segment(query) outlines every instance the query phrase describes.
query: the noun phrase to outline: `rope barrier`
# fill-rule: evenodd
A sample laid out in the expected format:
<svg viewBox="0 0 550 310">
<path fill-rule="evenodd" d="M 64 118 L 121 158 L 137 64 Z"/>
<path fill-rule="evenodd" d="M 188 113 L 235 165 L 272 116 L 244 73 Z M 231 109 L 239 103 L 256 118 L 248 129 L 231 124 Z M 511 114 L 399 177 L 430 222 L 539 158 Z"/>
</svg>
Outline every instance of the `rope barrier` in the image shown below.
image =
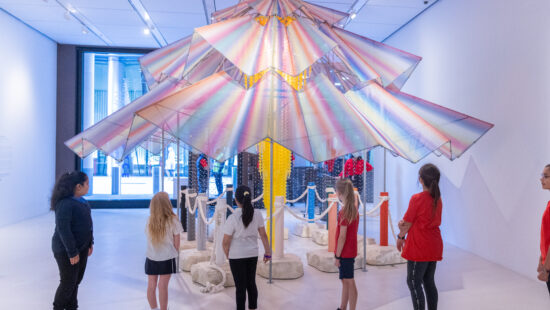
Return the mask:
<svg viewBox="0 0 550 310">
<path fill-rule="evenodd" d="M 289 200 L 287 199 L 288 204 L 289 203 L 294 203 L 301 199 L 305 196 L 306 196 L 306 195 L 308 191 L 308 189 L 306 189 L 298 198 L 291 200 Z M 309 189 L 309 186 L 308 187 Z"/>
<path fill-rule="evenodd" d="M 207 201 L 206 203 L 207 205 L 211 205 L 218 202 L 219 200 L 223 198 L 223 195 L 228 191 L 227 189 L 225 190 L 216 198 L 212 200 Z M 232 189 L 228 190 L 231 191 L 232 191 Z"/>
<path fill-rule="evenodd" d="M 273 216 L 273 220 L 284 208 L 279 208 L 281 207 L 275 209 L 278 209 L 274 212 L 272 218 Z M 264 219 L 264 223 L 265 222 L 269 221 L 270 217 L 266 216 L 266 218 Z M 278 206 L 276 203 L 275 206 Z"/>
<path fill-rule="evenodd" d="M 378 216 L 373 214 L 380 209 L 384 201 L 388 200 L 387 196 L 380 196 L 380 201 L 376 207 L 372 208 L 372 209 L 365 212 L 367 216 L 374 217 Z M 363 205 L 363 208 L 366 208 L 366 205 Z M 362 213 L 359 214 L 362 216 Z"/>
<path fill-rule="evenodd" d="M 392 233 L 393 237 L 395 242 L 397 242 L 397 237 L 394 230 L 394 227 L 391 215 L 391 212 L 388 212 L 389 218 L 389 223 Z"/>
<path fill-rule="evenodd" d="M 210 219 L 211 220 L 207 220 L 206 216 L 205 216 L 203 208 L 200 208 L 199 206 L 199 213 L 203 221 L 207 226 L 211 224 L 212 224 L 215 219 L 215 217 L 218 211 L 215 211 L 213 215 Z"/>
<path fill-rule="evenodd" d="M 324 199 L 321 198 L 316 188 L 315 189 L 316 198 L 322 203 L 326 202 L 328 199 L 328 197 Z"/>
<path fill-rule="evenodd" d="M 306 219 L 299 215 L 295 214 L 293 210 L 287 205 L 285 205 L 285 207 L 289 212 L 290 214 L 299 220 L 306 222 L 315 221 L 317 221 L 321 219 L 328 214 L 328 213 L 333 206 L 336 205 L 335 202 L 332 202 L 328 208 L 322 213 L 318 216 L 313 218 L 314 219 Z"/>
<path fill-rule="evenodd" d="M 225 191 L 215 199 L 207 201 L 206 196 L 200 196 L 196 193 L 189 194 L 186 189 L 182 192 L 186 193 L 186 203 L 189 205 L 188 210 L 190 214 L 194 215 L 198 208 L 201 219 L 208 225 L 211 225 L 215 219 L 215 215 L 219 211 L 215 211 L 213 216 L 208 221 L 203 209 L 199 207 L 200 202 L 204 201 L 208 204 L 212 204 L 220 200 L 227 191 Z M 290 214 L 299 220 L 306 222 L 317 221 L 323 218 L 333 206 L 342 203 L 338 198 L 331 198 L 321 199 L 316 189 L 316 197 L 322 202 L 328 202 L 330 203 L 329 207 L 318 216 L 311 219 L 305 218 L 301 215 L 296 214 L 286 203 L 283 208 L 279 208 L 274 212 L 273 217 L 275 217 L 281 210 L 286 208 Z M 368 217 L 375 217 L 379 216 L 378 211 L 380 210 L 382 203 L 389 198 L 385 196 L 380 196 L 380 202 L 375 207 L 365 212 Z M 297 198 L 293 200 L 288 200 L 287 203 L 292 203 L 297 201 L 304 197 L 307 193 L 308 189 L 312 189 L 316 186 L 308 186 L 306 190 Z M 359 201 L 359 205 L 366 209 L 366 205 L 362 201 L 360 195 L 356 193 Z M 390 214 L 390 218 L 389 218 L 393 236 L 396 239 L 395 231 Z M 191 207 L 190 198 L 197 197 L 193 206 Z M 252 200 L 254 202 L 259 200 L 264 196 L 263 192 L 260 196 Z M 233 213 L 236 211 L 228 205 L 227 209 Z M 363 217 L 363 212 L 359 211 L 359 215 Z M 269 220 L 266 216 L 265 223 Z"/>
<path fill-rule="evenodd" d="M 263 192 L 261 195 L 257 197 L 252 200 L 252 203 L 256 202 L 263 198 L 264 194 Z"/>
</svg>

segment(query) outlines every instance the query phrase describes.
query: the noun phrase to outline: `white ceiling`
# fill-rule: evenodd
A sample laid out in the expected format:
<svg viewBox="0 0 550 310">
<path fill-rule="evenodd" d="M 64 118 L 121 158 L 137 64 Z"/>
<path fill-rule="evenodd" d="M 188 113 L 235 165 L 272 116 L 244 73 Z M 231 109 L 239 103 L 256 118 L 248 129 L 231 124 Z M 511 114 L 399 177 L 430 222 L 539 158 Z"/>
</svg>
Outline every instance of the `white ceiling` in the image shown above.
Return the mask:
<svg viewBox="0 0 550 310">
<path fill-rule="evenodd" d="M 105 46 L 155 48 L 161 46 L 151 34 L 144 34 L 146 24 L 128 0 L 0 0 L 0 8 L 58 43 L 65 44 Z M 356 18 L 346 25 L 346 29 L 379 41 L 383 40 L 438 0 L 431 0 L 426 4 L 421 0 L 310 0 L 310 2 L 349 13 L 355 2 L 355 8 L 362 3 L 366 3 L 358 13 Z M 214 7 L 220 9 L 236 4 L 239 0 L 203 0 L 185 0 L 139 0 L 164 39 L 169 43 L 191 34 L 194 28 L 206 25 L 205 5 L 209 14 L 212 13 Z M 66 8 L 75 8 L 76 14 L 68 14 Z M 78 19 L 83 20 L 88 27 L 84 27 Z M 103 39 L 94 32 L 104 35 Z"/>
</svg>

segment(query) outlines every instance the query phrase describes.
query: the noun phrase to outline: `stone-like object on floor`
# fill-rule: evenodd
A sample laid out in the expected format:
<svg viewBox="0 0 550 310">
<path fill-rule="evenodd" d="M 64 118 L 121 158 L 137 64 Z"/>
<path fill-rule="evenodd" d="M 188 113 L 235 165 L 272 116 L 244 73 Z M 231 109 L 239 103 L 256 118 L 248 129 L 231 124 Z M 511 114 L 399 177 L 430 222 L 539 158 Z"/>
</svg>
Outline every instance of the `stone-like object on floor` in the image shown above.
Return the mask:
<svg viewBox="0 0 550 310">
<path fill-rule="evenodd" d="M 328 245 L 328 239 L 329 233 L 328 235 L 328 230 L 322 229 L 317 230 L 313 231 L 312 238 L 312 239 L 316 244 L 323 245 Z"/>
<path fill-rule="evenodd" d="M 192 266 L 190 271 L 191 275 L 192 281 L 201 285 L 206 286 L 208 282 L 214 285 L 218 285 L 222 281 L 223 277 L 219 270 L 211 267 L 213 266 L 208 262 L 200 262 Z M 230 287 L 235 286 L 234 280 L 228 263 L 227 263 L 220 267 L 225 271 L 226 276 L 226 280 L 223 287 Z"/>
<path fill-rule="evenodd" d="M 387 246 L 382 246 L 375 244 L 373 245 L 367 245 L 367 264 L 372 265 L 390 265 L 406 263 L 406 260 L 402 258 L 400 253 L 395 246 L 391 245 Z"/>
<path fill-rule="evenodd" d="M 181 234 L 180 235 L 180 251 L 192 249 L 196 249 L 197 247 L 197 242 L 196 240 L 192 241 L 187 241 L 187 233 L 183 233 Z M 207 250 L 209 250 L 212 248 L 213 244 L 212 242 L 206 242 Z"/>
<path fill-rule="evenodd" d="M 272 274 L 272 279 L 294 279 L 302 277 L 304 275 L 303 264 L 300 258 L 296 255 L 288 253 L 285 253 L 284 257 L 280 259 L 273 259 Z M 269 262 L 264 264 L 261 258 L 258 263 L 257 270 L 257 274 L 264 278 L 269 278 Z"/>
<path fill-rule="evenodd" d="M 338 272 L 338 268 L 334 264 L 334 252 L 328 252 L 327 249 L 318 249 L 320 250 L 315 250 L 307 252 L 307 260 L 309 265 L 321 271 L 330 273 L 334 273 Z M 358 253 L 358 256 L 355 258 L 354 269 L 358 269 L 362 268 L 363 264 L 363 257 L 362 253 Z"/>
<path fill-rule="evenodd" d="M 194 250 L 186 250 L 180 252 L 180 270 L 189 272 L 194 264 L 207 261 L 206 262 L 210 261 L 211 250 L 202 251 Z"/>
<path fill-rule="evenodd" d="M 301 223 L 297 223 L 294 227 L 293 234 L 303 238 L 311 238 L 315 230 L 322 229 L 326 226 L 325 225 L 321 223 L 313 223 L 299 222 Z"/>
</svg>

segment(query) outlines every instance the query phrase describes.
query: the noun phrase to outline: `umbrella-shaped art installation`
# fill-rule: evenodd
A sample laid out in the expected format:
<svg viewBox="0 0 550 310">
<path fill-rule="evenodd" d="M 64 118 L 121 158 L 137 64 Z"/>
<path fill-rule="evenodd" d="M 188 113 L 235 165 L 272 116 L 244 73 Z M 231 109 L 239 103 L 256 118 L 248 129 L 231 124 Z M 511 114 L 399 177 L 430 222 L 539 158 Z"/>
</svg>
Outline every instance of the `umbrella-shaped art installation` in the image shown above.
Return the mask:
<svg viewBox="0 0 550 310">
<path fill-rule="evenodd" d="M 412 162 L 416 162 L 432 152 L 454 159 L 458 157 L 494 125 L 401 92 L 401 88 L 420 61 L 419 57 L 339 28 L 337 24 L 346 14 L 299 0 L 248 0 L 213 14 L 213 24 L 195 29 L 192 35 L 142 57 L 141 66 L 152 91 L 65 143 L 80 156 L 85 156 L 98 148 L 119 160 L 133 148 L 161 130 L 217 160 L 222 161 L 265 140 L 282 145 L 312 162 L 320 162 L 350 153 L 380 146 Z M 274 204 L 271 196 L 269 206 Z"/>
</svg>

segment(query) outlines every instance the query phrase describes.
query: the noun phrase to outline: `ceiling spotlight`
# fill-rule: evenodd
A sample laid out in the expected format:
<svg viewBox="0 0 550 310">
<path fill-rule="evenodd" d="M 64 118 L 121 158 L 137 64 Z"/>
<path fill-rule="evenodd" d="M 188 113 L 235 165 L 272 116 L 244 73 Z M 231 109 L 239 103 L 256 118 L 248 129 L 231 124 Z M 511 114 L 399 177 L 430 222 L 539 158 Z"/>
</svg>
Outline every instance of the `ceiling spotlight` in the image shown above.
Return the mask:
<svg viewBox="0 0 550 310">
<path fill-rule="evenodd" d="M 355 19 L 357 15 L 355 14 L 357 13 L 353 12 L 350 14 L 350 18 L 352 19 Z"/>
<path fill-rule="evenodd" d="M 146 11 L 144 14 L 144 19 L 147 21 L 151 20 L 150 19 L 150 17 L 148 13 Z"/>
<path fill-rule="evenodd" d="M 66 20 L 70 20 L 71 18 L 71 13 L 67 10 L 66 12 L 65 10 L 64 17 Z"/>
<path fill-rule="evenodd" d="M 149 35 L 151 32 L 149 28 L 145 28 L 143 31 L 143 32 L 145 35 Z"/>
<path fill-rule="evenodd" d="M 81 30 L 82 34 L 88 34 L 88 29 L 86 27 L 82 26 Z"/>
</svg>

